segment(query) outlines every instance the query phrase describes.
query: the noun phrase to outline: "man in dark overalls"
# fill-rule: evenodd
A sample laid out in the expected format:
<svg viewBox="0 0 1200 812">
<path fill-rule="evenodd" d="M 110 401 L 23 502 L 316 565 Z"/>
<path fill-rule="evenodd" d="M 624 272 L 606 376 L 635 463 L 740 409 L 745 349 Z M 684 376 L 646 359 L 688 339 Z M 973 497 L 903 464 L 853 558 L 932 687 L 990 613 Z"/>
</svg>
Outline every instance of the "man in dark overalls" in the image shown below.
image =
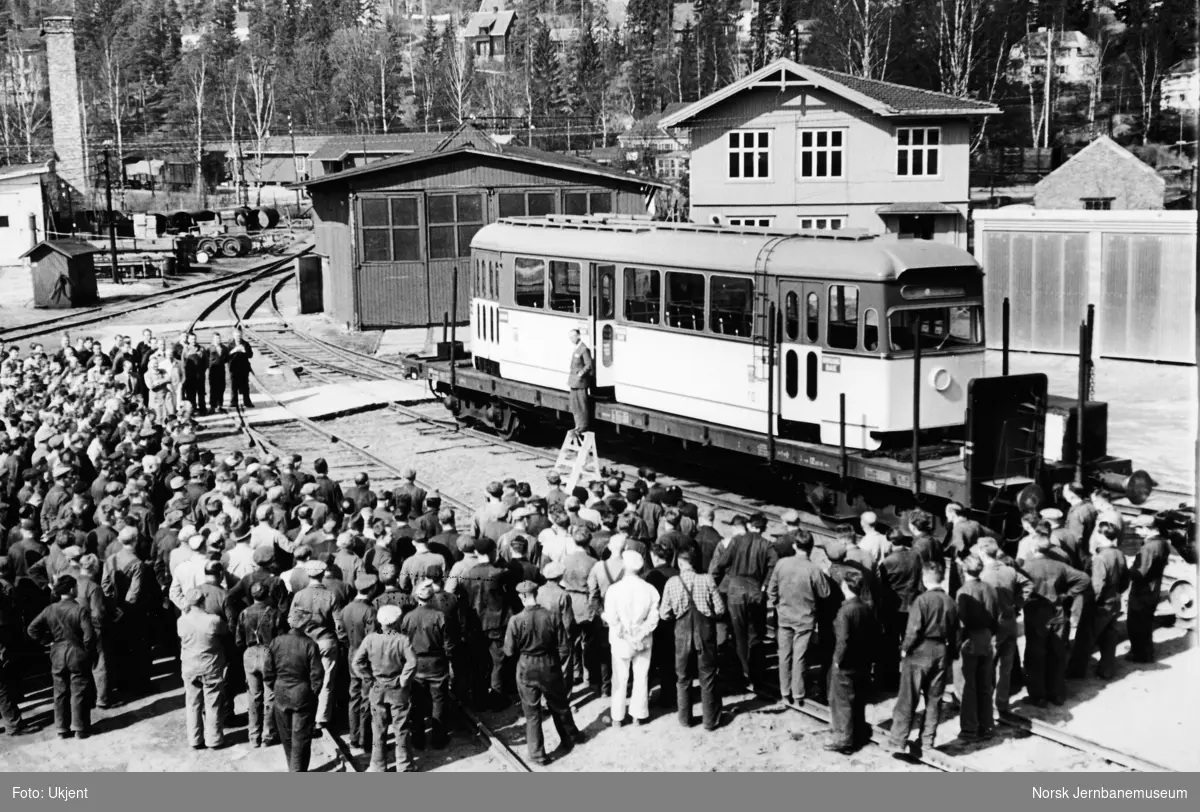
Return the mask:
<svg viewBox="0 0 1200 812">
<path fill-rule="evenodd" d="M 214 332 L 208 351 L 208 364 L 207 371 L 209 395 L 209 409 L 214 413 L 225 411 L 223 400 L 226 388 L 226 367 L 229 352 L 219 333 Z"/>
<path fill-rule="evenodd" d="M 1085 590 L 1091 588 L 1091 581 L 1085 574 L 1048 555 L 1052 541 L 1046 536 L 1040 536 L 1036 542 L 1032 558 L 1024 563 L 1023 570 L 1031 581 L 1025 603 L 1025 678 L 1029 701 L 1036 706 L 1044 706 L 1047 699 L 1060 706 L 1065 702 L 1066 694 L 1065 672 L 1067 663 L 1065 642 L 1066 618 L 1064 607 L 1068 600 L 1078 598 Z"/>
<path fill-rule="evenodd" d="M 588 398 L 588 390 L 594 371 L 594 362 L 591 352 L 583 341 L 579 330 L 572 329 L 569 335 L 573 346 L 568 381 L 570 409 L 574 420 L 574 432 L 577 441 L 582 441 L 582 434 L 590 429 L 590 406 Z"/>
<path fill-rule="evenodd" d="M 194 333 L 188 332 L 185 337 L 184 354 L 184 367 L 185 377 L 183 390 L 184 398 L 193 408 L 196 414 L 201 415 L 206 414 L 208 405 L 205 396 L 205 381 L 208 364 L 208 353 L 206 349 L 200 346 Z"/>
<path fill-rule="evenodd" d="M 535 764 L 547 763 L 543 740 L 541 702 L 544 697 L 561 741 L 560 750 L 565 753 L 585 739 L 573 718 L 563 677 L 560 651 L 568 648 L 570 641 L 558 617 L 537 603 L 538 585 L 531 581 L 524 581 L 516 587 L 524 609 L 509 620 L 505 634 L 504 653 L 509 657 L 517 658 L 516 682 L 526 721 L 526 733 L 529 758 Z"/>
<path fill-rule="evenodd" d="M 665 585 L 660 605 L 660 618 L 674 621 L 677 718 L 681 725 L 689 727 L 693 724 L 691 695 L 692 665 L 693 659 L 701 690 L 702 721 L 706 730 L 715 730 L 721 724 L 721 699 L 716 689 L 717 666 L 717 644 L 716 621 L 725 611 L 725 604 L 711 576 L 697 570 L 703 556 L 698 547 L 693 546 L 678 554 L 679 574 L 669 579 Z"/>
<path fill-rule="evenodd" d="M 1129 571 L 1130 581 L 1127 612 L 1127 628 L 1131 648 L 1126 658 L 1132 662 L 1150 662 L 1154 660 L 1153 640 L 1154 616 L 1159 602 L 1161 585 L 1164 569 L 1169 559 L 1170 546 L 1162 535 L 1159 522 L 1154 516 L 1145 515 L 1136 517 L 1132 523 L 1138 536 L 1143 539 L 1143 545 L 1139 550 Z"/>
<path fill-rule="evenodd" d="M 90 726 L 90 708 L 88 693 L 95 639 L 89 612 L 76 601 L 76 579 L 70 575 L 62 575 L 52 588 L 57 601 L 44 609 L 30 624 L 27 631 L 29 637 L 38 644 L 50 646 L 50 655 L 55 722 L 60 738 L 87 738 Z"/>
</svg>

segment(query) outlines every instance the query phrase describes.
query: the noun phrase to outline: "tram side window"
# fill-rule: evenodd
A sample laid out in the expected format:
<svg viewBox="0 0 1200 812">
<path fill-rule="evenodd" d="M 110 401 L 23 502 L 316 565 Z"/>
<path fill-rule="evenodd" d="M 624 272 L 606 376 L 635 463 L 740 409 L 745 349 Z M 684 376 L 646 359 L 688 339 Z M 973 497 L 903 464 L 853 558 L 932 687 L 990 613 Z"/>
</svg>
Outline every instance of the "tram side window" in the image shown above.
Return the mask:
<svg viewBox="0 0 1200 812">
<path fill-rule="evenodd" d="M 652 269 L 625 267 L 624 272 L 624 320 L 631 322 L 649 324 L 659 324 L 660 319 L 661 291 L 660 272 Z"/>
<path fill-rule="evenodd" d="M 798 296 L 796 292 L 792 291 L 787 293 L 785 300 L 785 329 L 786 335 L 789 340 L 794 340 L 798 338 L 799 334 L 799 309 Z"/>
<path fill-rule="evenodd" d="M 857 348 L 858 340 L 858 290 L 857 286 L 839 285 L 830 285 L 829 290 L 829 297 L 827 339 L 828 344 L 831 348 L 852 350 Z"/>
<path fill-rule="evenodd" d="M 595 265 L 592 270 L 597 276 L 599 286 L 598 317 L 602 319 L 610 319 L 614 317 L 615 295 L 614 287 L 615 283 L 615 265 Z"/>
<path fill-rule="evenodd" d="M 704 274 L 669 272 L 666 275 L 666 324 L 671 327 L 688 330 L 703 331 L 705 324 L 705 279 Z"/>
<path fill-rule="evenodd" d="M 878 315 L 876 309 L 868 309 L 864 315 L 864 324 L 863 337 L 865 350 L 869 352 L 876 352 L 879 348 L 879 330 Z"/>
<path fill-rule="evenodd" d="M 719 276 L 713 275 L 710 281 L 710 322 L 712 333 L 748 338 L 752 335 L 753 315 L 753 280 L 748 278 Z"/>
<path fill-rule="evenodd" d="M 517 306 L 544 309 L 545 297 L 546 264 L 544 260 L 535 258 L 517 257 L 514 261 L 514 301 Z"/>
<path fill-rule="evenodd" d="M 810 343 L 817 343 L 819 339 L 819 327 L 820 305 L 819 295 L 815 292 L 809 292 L 806 297 L 805 330 L 805 334 L 806 340 Z"/>
<path fill-rule="evenodd" d="M 576 262 L 569 262 L 553 260 L 550 263 L 550 306 L 552 310 L 561 312 L 580 313 L 581 295 L 580 264 Z"/>
</svg>

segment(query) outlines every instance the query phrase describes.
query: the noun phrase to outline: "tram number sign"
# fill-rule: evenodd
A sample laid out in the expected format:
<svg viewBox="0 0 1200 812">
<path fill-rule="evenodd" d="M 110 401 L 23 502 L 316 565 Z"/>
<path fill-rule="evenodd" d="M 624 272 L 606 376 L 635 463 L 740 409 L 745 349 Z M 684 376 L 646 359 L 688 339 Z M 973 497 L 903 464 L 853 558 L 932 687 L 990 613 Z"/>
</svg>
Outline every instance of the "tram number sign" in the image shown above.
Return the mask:
<svg viewBox="0 0 1200 812">
<path fill-rule="evenodd" d="M 840 374 L 841 364 L 841 358 L 834 356 L 827 356 L 822 358 L 822 371 L 831 373 Z"/>
</svg>

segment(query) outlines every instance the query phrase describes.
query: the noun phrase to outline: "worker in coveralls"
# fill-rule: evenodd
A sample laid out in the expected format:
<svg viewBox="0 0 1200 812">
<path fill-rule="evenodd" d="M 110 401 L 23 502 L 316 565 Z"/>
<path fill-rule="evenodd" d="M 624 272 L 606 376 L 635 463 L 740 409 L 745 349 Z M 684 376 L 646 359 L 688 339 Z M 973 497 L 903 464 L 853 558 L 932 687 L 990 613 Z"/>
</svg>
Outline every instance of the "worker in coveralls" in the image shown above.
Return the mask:
<svg viewBox="0 0 1200 812">
<path fill-rule="evenodd" d="M 594 360 L 591 352 L 583 341 L 579 330 L 573 328 L 570 332 L 570 339 L 574 347 L 571 358 L 568 384 L 570 409 L 574 420 L 574 433 L 577 441 L 582 442 L 582 434 L 590 429 L 590 406 L 588 398 L 588 390 L 594 371 Z"/>
</svg>

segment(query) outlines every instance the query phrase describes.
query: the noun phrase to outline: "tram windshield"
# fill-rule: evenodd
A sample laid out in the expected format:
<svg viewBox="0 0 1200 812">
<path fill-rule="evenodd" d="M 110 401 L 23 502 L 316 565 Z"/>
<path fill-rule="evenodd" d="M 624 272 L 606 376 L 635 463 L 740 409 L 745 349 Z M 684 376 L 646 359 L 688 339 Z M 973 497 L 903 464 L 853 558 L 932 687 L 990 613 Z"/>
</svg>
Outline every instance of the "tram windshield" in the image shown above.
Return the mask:
<svg viewBox="0 0 1200 812">
<path fill-rule="evenodd" d="M 922 352 L 980 347 L 983 343 L 982 308 L 979 304 L 904 309 L 892 311 L 888 319 L 891 350 L 895 352 L 912 352 L 914 348 L 912 324 L 920 318 L 920 344 Z"/>
</svg>

